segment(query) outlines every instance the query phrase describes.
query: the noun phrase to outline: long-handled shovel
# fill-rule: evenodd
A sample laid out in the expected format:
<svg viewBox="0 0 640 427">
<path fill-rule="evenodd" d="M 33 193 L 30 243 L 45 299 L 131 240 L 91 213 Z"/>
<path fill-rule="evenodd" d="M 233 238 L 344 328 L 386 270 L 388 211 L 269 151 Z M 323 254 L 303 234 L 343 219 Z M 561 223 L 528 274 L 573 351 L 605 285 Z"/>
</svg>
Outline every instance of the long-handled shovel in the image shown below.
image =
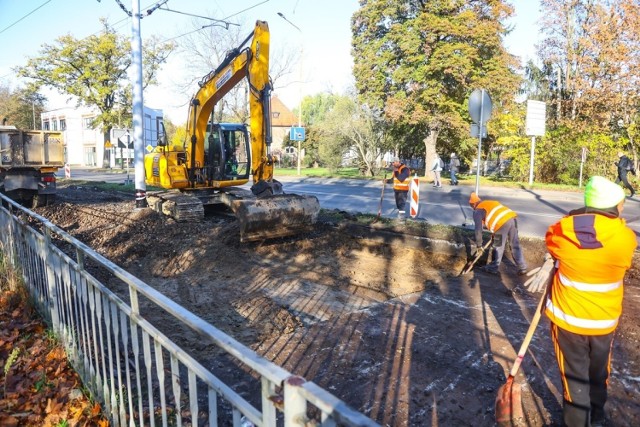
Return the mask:
<svg viewBox="0 0 640 427">
<path fill-rule="evenodd" d="M 378 212 L 376 217 L 372 223 L 376 223 L 380 218 L 383 204 L 384 192 L 386 185 L 386 172 L 385 172 L 383 180 L 383 182 L 380 199 Z"/>
<path fill-rule="evenodd" d="M 519 384 L 514 383 L 514 379 L 519 369 L 535 331 L 541 317 L 542 307 L 544 302 L 548 295 L 545 290 L 542 296 L 532 319 L 530 326 L 518 353 L 505 384 L 499 388 L 495 404 L 495 415 L 498 426 L 512 426 L 512 421 L 524 417 L 521 399 L 521 388 Z"/>
<path fill-rule="evenodd" d="M 492 238 L 483 246 L 481 250 L 478 250 L 473 258 L 469 261 L 467 263 L 463 269 L 460 274 L 460 276 L 467 274 L 473 267 L 486 251 L 489 248 L 493 241 L 493 235 Z"/>
</svg>

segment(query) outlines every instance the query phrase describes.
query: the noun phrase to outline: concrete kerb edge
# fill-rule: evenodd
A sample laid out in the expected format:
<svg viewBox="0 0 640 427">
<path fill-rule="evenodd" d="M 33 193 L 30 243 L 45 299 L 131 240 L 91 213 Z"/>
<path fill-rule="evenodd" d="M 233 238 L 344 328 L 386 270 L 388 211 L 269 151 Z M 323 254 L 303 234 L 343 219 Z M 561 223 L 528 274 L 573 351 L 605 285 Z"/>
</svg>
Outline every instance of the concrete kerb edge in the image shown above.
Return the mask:
<svg viewBox="0 0 640 427">
<path fill-rule="evenodd" d="M 348 224 L 343 224 L 338 227 L 353 236 L 359 238 L 376 243 L 394 246 L 400 246 L 437 253 L 440 253 L 462 258 L 467 258 L 467 250 L 465 244 L 427 237 L 408 234 L 403 234 L 392 231 L 384 230 L 376 230 L 371 228 L 358 225 Z"/>
</svg>

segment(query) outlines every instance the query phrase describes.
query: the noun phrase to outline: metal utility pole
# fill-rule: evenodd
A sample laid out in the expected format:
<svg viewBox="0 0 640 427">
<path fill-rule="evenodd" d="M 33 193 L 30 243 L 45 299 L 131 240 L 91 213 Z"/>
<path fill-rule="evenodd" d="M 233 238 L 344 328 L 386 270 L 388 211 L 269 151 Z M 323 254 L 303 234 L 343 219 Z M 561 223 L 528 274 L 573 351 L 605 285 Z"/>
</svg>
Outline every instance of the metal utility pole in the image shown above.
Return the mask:
<svg viewBox="0 0 640 427">
<path fill-rule="evenodd" d="M 488 92 L 484 89 L 475 89 L 469 97 L 469 112 L 474 124 L 471 128 L 471 135 L 478 137 L 477 163 L 475 191 L 479 195 L 479 185 L 481 162 L 482 140 L 486 135 L 486 123 L 490 117 L 492 112 L 492 102 Z M 475 133 L 477 130 L 477 136 Z"/>
<path fill-rule="evenodd" d="M 302 128 L 302 92 L 303 70 L 302 64 L 303 58 L 303 44 L 302 42 L 303 34 L 300 28 L 287 19 L 281 12 L 278 12 L 278 15 L 300 32 L 301 37 L 300 50 L 300 67 L 299 98 L 298 124 L 298 128 Z M 300 176 L 301 174 L 301 141 L 299 138 L 297 141 L 297 175 Z"/>
<path fill-rule="evenodd" d="M 541 101 L 527 100 L 527 110 L 525 124 L 525 131 L 527 136 L 531 136 L 530 162 L 529 181 L 529 187 L 533 186 L 534 176 L 534 165 L 536 136 L 544 136 L 546 131 L 546 103 Z"/>
<path fill-rule="evenodd" d="M 140 0 L 132 0 L 132 36 L 131 41 L 132 57 L 133 79 L 133 126 L 134 148 L 135 190 L 135 194 L 136 208 L 144 208 L 148 206 L 146 198 L 146 188 L 144 168 L 144 158 L 143 111 L 143 81 L 142 58 L 142 45 L 140 27 Z"/>
</svg>

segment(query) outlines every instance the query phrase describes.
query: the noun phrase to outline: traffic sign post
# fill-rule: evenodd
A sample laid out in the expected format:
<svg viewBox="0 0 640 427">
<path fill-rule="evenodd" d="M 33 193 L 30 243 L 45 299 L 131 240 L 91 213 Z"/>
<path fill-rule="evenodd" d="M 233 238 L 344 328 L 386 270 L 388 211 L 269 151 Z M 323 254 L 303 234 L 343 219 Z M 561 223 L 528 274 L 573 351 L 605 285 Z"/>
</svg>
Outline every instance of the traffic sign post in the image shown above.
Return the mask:
<svg viewBox="0 0 640 427">
<path fill-rule="evenodd" d="M 527 100 L 527 110 L 525 126 L 526 134 L 527 135 L 532 137 L 531 143 L 530 162 L 529 186 L 533 186 L 533 179 L 534 161 L 536 136 L 544 136 L 546 129 L 546 103 L 541 101 Z"/>
<path fill-rule="evenodd" d="M 492 112 L 492 102 L 488 92 L 484 89 L 475 89 L 469 97 L 469 113 L 476 127 L 474 135 L 474 129 L 472 124 L 471 134 L 478 137 L 478 144 L 477 163 L 475 193 L 479 194 L 479 182 L 481 159 L 482 138 L 486 136 L 486 123 L 490 117 Z"/>
<path fill-rule="evenodd" d="M 588 151 L 586 147 L 582 147 L 581 152 L 580 174 L 579 179 L 579 188 L 583 187 L 582 186 L 583 170 L 584 163 L 586 162 L 587 151 Z"/>
<path fill-rule="evenodd" d="M 304 141 L 306 137 L 305 132 L 305 128 L 300 126 L 292 126 L 290 129 L 290 141 L 298 141 L 297 148 L 297 174 L 300 175 L 301 173 L 301 141 Z"/>
<path fill-rule="evenodd" d="M 305 128 L 303 127 L 291 127 L 290 132 L 290 140 L 295 141 L 304 141 L 306 137 L 305 132 Z"/>
<path fill-rule="evenodd" d="M 117 145 L 120 149 L 121 159 L 121 167 L 124 168 L 125 159 L 124 152 L 125 148 L 127 153 L 126 158 L 126 167 L 127 177 L 124 184 L 129 184 L 133 181 L 130 178 L 129 171 L 131 154 L 131 150 L 133 147 L 133 138 L 128 129 L 113 129 L 113 136 L 118 140 Z"/>
</svg>

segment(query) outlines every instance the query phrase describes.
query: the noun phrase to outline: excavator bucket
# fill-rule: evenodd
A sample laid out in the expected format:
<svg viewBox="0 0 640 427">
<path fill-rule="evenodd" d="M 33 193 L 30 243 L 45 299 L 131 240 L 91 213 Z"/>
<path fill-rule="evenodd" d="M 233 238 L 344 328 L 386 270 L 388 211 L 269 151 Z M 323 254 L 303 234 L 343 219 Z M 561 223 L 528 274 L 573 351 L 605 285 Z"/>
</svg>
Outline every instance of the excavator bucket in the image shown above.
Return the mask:
<svg viewBox="0 0 640 427">
<path fill-rule="evenodd" d="M 314 196 L 304 196 L 292 194 L 280 194 L 262 198 L 234 200 L 229 205 L 240 223 L 240 242 L 246 242 L 293 235 L 310 230 L 315 223 L 320 209 L 319 200 Z"/>
</svg>

